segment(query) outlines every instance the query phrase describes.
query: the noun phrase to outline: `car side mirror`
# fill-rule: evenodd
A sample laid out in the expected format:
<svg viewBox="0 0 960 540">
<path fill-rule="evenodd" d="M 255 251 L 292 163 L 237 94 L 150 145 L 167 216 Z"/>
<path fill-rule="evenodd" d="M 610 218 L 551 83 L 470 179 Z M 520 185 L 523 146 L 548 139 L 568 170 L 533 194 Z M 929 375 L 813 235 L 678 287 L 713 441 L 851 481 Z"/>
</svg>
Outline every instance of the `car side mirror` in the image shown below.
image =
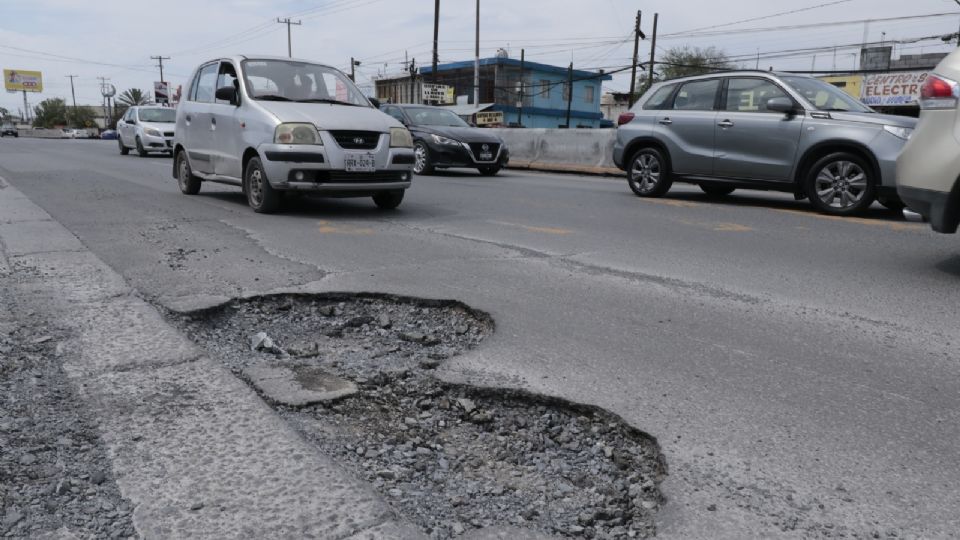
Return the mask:
<svg viewBox="0 0 960 540">
<path fill-rule="evenodd" d="M 796 113 L 796 107 L 794 103 L 790 98 L 784 97 L 777 97 L 769 100 L 766 105 L 767 110 L 791 115 Z"/>
<path fill-rule="evenodd" d="M 368 100 L 374 108 L 380 109 L 381 105 L 381 103 L 377 98 L 369 97 Z"/>
<path fill-rule="evenodd" d="M 238 99 L 237 89 L 231 86 L 226 87 L 222 87 L 217 89 L 215 93 L 216 99 L 226 101 L 233 105 L 238 105 Z"/>
<path fill-rule="evenodd" d="M 136 125 L 137 123 L 138 122 L 134 119 L 130 119 L 125 122 L 131 125 Z"/>
</svg>

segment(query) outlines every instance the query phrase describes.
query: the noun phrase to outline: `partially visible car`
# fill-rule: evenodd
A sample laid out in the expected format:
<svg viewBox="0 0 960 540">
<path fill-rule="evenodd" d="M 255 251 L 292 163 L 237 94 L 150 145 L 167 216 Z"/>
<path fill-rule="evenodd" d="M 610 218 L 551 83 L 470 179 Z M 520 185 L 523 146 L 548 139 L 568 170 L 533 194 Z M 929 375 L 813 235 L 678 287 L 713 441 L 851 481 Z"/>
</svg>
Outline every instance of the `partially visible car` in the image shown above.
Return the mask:
<svg viewBox="0 0 960 540">
<path fill-rule="evenodd" d="M 62 128 L 60 134 L 60 138 L 71 139 L 76 138 L 76 130 L 71 128 Z"/>
<path fill-rule="evenodd" d="M 85 139 L 90 138 L 90 133 L 88 130 L 84 129 L 75 129 L 73 134 L 73 138 L 81 139 Z"/>
<path fill-rule="evenodd" d="M 283 192 L 300 192 L 335 197 L 371 197 L 380 209 L 394 209 L 400 204 L 410 183 L 414 161 L 412 136 L 404 126 L 378 109 L 343 72 L 330 66 L 291 58 L 234 56 L 207 61 L 197 68 L 177 109 L 173 174 L 184 194 L 198 194 L 204 181 L 240 186 L 254 212 L 269 213 L 279 209 Z"/>
<path fill-rule="evenodd" d="M 898 193 L 909 209 L 920 214 L 928 221 L 934 231 L 947 234 L 955 234 L 960 224 L 960 134 L 960 106 L 960 49 L 946 56 L 927 77 L 922 87 L 920 101 L 921 111 L 918 125 L 897 162 Z"/>
<path fill-rule="evenodd" d="M 122 118 L 117 122 L 118 144 L 121 155 L 127 155 L 131 148 L 135 149 L 140 157 L 145 157 L 152 152 L 160 152 L 172 154 L 175 129 L 176 115 L 176 109 L 157 106 L 135 106 L 129 108 Z"/>
<path fill-rule="evenodd" d="M 414 137 L 414 152 L 416 161 L 413 169 L 416 174 L 427 175 L 439 169 L 458 167 L 477 169 L 481 174 L 489 176 L 496 175 L 509 161 L 509 151 L 502 138 L 487 130 L 471 126 L 449 109 L 433 106 L 388 104 L 381 106 L 381 110 L 406 125 Z"/>
<path fill-rule="evenodd" d="M 613 157 L 616 164 L 627 172 L 629 187 L 640 197 L 658 197 L 666 194 L 674 181 L 698 184 L 709 196 L 725 196 L 739 188 L 793 192 L 798 199 L 807 198 L 816 209 L 830 215 L 852 215 L 866 210 L 876 200 L 891 210 L 902 210 L 903 204 L 896 192 L 896 160 L 917 124 L 914 118 L 879 114 L 836 87 L 812 77 L 761 71 L 736 71 L 682 78 L 655 84 L 630 111 L 620 116 Z"/>
<path fill-rule="evenodd" d="M 100 139 L 105 140 L 116 140 L 118 136 L 116 130 L 104 130 L 100 135 Z"/>
<path fill-rule="evenodd" d="M 11 136 L 18 137 L 18 131 L 16 127 L 11 124 L 4 124 L 0 129 L 0 137 Z"/>
</svg>

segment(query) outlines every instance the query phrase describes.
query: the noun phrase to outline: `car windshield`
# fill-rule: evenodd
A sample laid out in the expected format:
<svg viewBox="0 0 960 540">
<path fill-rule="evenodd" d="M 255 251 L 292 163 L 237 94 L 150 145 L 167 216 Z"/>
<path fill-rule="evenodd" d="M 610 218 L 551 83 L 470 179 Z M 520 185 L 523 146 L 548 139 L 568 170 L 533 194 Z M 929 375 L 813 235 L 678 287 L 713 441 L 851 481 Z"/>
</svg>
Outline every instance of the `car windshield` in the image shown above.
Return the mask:
<svg viewBox="0 0 960 540">
<path fill-rule="evenodd" d="M 248 92 L 251 98 L 259 100 L 332 103 L 371 107 L 369 101 L 347 76 L 333 68 L 317 64 L 288 60 L 260 60 L 242 61 L 242 70 Z"/>
<path fill-rule="evenodd" d="M 874 111 L 835 86 L 820 80 L 812 78 L 787 76 L 782 78 L 790 87 L 801 94 L 820 111 L 841 111 L 871 113 Z"/>
<path fill-rule="evenodd" d="M 140 109 L 138 114 L 140 121 L 146 122 L 167 123 L 174 123 L 176 120 L 176 109 L 158 108 L 153 109 Z"/>
<path fill-rule="evenodd" d="M 451 111 L 442 109 L 423 107 L 407 108 L 404 110 L 412 120 L 414 125 L 440 126 L 451 127 L 470 127 L 467 123 Z"/>
</svg>

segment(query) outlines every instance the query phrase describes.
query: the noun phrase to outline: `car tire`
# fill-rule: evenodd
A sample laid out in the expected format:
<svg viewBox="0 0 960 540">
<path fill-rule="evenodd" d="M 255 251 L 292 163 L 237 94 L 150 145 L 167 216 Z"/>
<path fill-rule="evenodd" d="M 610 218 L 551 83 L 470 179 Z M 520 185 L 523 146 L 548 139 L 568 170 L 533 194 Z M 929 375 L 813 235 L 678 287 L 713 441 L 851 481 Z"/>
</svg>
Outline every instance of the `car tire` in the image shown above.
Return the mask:
<svg viewBox="0 0 960 540">
<path fill-rule="evenodd" d="M 122 140 L 118 137 L 117 141 L 118 140 L 120 152 L 121 155 L 125 156 L 129 154 L 129 149 L 124 145 Z"/>
<path fill-rule="evenodd" d="M 417 141 L 414 146 L 414 157 L 415 161 L 413 171 L 416 175 L 428 175 L 433 174 L 434 168 L 431 162 L 429 147 L 422 141 Z"/>
<path fill-rule="evenodd" d="M 140 157 L 147 157 L 148 153 L 142 144 L 141 138 L 137 135 L 135 142 L 137 152 Z"/>
<path fill-rule="evenodd" d="M 372 198 L 377 207 L 382 210 L 392 210 L 397 208 L 401 203 L 404 197 L 405 189 L 380 192 L 372 196 Z"/>
<path fill-rule="evenodd" d="M 819 211 L 828 215 L 845 216 L 858 214 L 867 209 L 876 198 L 876 182 L 873 171 L 864 158 L 848 152 L 836 152 L 823 157 L 811 166 L 807 173 L 805 188 L 813 207 Z"/>
<path fill-rule="evenodd" d="M 201 188 L 201 180 L 193 174 L 185 150 L 176 154 L 176 165 L 178 185 L 182 193 L 188 195 L 194 195 L 198 194 Z"/>
<path fill-rule="evenodd" d="M 728 185 L 717 183 L 703 183 L 698 185 L 702 191 L 709 196 L 714 197 L 721 197 L 726 196 L 734 192 L 736 188 Z"/>
<path fill-rule="evenodd" d="M 672 185 L 666 160 L 661 152 L 657 148 L 650 147 L 640 149 L 631 158 L 627 172 L 628 183 L 632 191 L 639 197 L 660 197 L 667 193 Z"/>
<path fill-rule="evenodd" d="M 907 207 L 904 203 L 899 197 L 893 196 L 878 196 L 877 200 L 881 205 L 890 210 L 896 212 L 901 212 Z"/>
<path fill-rule="evenodd" d="M 259 157 L 253 157 L 248 161 L 245 171 L 244 177 L 245 191 L 248 203 L 253 210 L 258 213 L 271 213 L 275 212 L 279 209 L 281 201 L 281 193 L 272 187 L 264 171 Z"/>
<path fill-rule="evenodd" d="M 501 165 L 493 165 L 489 166 L 479 167 L 478 170 L 482 175 L 487 176 L 494 176 L 499 173 L 501 169 Z"/>
</svg>

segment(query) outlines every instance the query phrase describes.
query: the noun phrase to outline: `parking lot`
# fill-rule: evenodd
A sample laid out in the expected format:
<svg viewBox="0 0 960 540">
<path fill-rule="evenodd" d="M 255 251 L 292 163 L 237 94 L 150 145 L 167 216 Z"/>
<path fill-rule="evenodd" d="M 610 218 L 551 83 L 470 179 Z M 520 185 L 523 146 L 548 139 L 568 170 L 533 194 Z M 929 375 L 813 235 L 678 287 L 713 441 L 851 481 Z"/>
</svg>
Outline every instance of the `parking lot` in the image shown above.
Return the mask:
<svg viewBox="0 0 960 540">
<path fill-rule="evenodd" d="M 63 225 L 147 299 L 163 307 L 206 296 L 264 293 L 307 282 L 318 292 L 376 292 L 460 301 L 492 315 L 497 329 L 476 352 L 448 360 L 445 377 L 523 388 L 607 409 L 658 439 L 669 467 L 659 534 L 699 538 L 714 530 L 740 530 L 753 537 L 792 529 L 811 536 L 905 532 L 923 537 L 947 536 L 958 529 L 958 462 L 956 342 L 960 251 L 953 236 L 941 236 L 877 205 L 855 219 L 824 216 L 787 194 L 741 191 L 722 199 L 709 198 L 694 186 L 677 185 L 664 199 L 641 199 L 631 193 L 625 179 L 507 170 L 492 178 L 466 171 L 416 178 L 401 208 L 381 211 L 367 200 L 289 199 L 277 216 L 252 213 L 239 189 L 207 183 L 197 197 L 182 196 L 171 174 L 171 158 L 120 156 L 114 141 L 19 140 L 0 143 L 0 175 Z"/>
</svg>

